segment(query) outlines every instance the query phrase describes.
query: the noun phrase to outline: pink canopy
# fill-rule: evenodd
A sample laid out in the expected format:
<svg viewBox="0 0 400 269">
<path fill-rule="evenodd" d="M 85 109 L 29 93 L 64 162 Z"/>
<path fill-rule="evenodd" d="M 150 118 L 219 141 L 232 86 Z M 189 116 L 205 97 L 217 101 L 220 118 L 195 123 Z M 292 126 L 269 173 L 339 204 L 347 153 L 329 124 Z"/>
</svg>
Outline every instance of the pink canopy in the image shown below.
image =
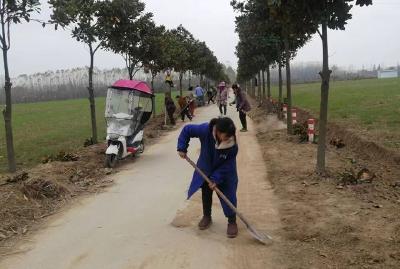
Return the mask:
<svg viewBox="0 0 400 269">
<path fill-rule="evenodd" d="M 113 84 L 112 87 L 117 88 L 123 88 L 133 90 L 137 90 L 144 93 L 149 94 L 153 94 L 151 89 L 147 83 L 143 81 L 133 80 L 119 80 Z"/>
</svg>

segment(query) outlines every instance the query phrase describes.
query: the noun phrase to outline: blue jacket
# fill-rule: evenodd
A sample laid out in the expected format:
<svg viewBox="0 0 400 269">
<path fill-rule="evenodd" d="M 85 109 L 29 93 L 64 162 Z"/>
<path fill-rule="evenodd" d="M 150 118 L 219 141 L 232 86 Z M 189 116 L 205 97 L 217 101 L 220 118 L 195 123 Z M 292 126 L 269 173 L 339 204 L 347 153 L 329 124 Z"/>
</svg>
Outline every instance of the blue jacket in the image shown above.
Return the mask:
<svg viewBox="0 0 400 269">
<path fill-rule="evenodd" d="M 204 95 L 204 91 L 202 87 L 196 87 L 195 90 L 195 94 L 198 98 L 199 97 Z"/>
<path fill-rule="evenodd" d="M 215 146 L 216 142 L 212 133 L 212 127 L 210 127 L 209 123 L 203 123 L 205 124 L 195 125 L 191 124 L 184 127 L 178 139 L 178 151 L 187 152 L 191 138 L 199 138 L 201 143 L 201 152 L 197 164 L 200 169 L 213 180 L 232 203 L 236 206 L 236 193 L 238 181 L 236 158 L 238 153 L 238 146 L 236 145 L 227 149 L 216 149 Z M 188 192 L 188 199 L 203 185 L 204 179 L 195 170 Z M 225 203 L 221 202 L 226 216 L 230 216 L 234 214 Z"/>
</svg>

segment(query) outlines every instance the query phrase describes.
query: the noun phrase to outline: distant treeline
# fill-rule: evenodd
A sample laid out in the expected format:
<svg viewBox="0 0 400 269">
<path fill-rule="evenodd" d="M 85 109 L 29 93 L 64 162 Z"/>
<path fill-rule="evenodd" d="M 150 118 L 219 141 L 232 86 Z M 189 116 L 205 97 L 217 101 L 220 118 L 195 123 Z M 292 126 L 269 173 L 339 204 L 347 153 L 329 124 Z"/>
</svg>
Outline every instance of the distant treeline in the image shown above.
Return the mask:
<svg viewBox="0 0 400 269">
<path fill-rule="evenodd" d="M 88 76 L 87 68 L 74 68 L 74 69 L 51 71 L 28 75 L 24 74 L 17 77 L 12 80 L 13 86 L 12 93 L 13 103 L 22 103 L 46 101 L 85 98 L 88 96 L 87 86 Z M 95 92 L 96 96 L 105 96 L 108 88 L 115 81 L 129 77 L 126 69 L 118 68 L 107 70 L 102 70 L 96 69 L 94 77 Z M 320 81 L 319 73 L 321 69 L 321 63 L 302 63 L 293 65 L 292 70 L 292 81 L 295 83 L 302 83 Z M 355 71 L 345 70 L 336 66 L 332 66 L 332 80 L 350 80 L 372 78 L 376 78 L 379 67 L 371 70 L 364 69 Z M 154 87 L 156 92 L 164 92 L 170 89 L 164 82 L 165 74 L 162 73 L 155 78 Z M 136 79 L 147 81 L 150 84 L 151 77 L 140 70 L 136 75 Z M 273 84 L 278 84 L 278 71 L 275 69 L 271 69 L 271 80 Z M 200 78 L 194 75 L 190 75 L 190 85 L 195 86 L 199 84 Z M 224 71 L 229 75 L 231 82 L 235 82 L 235 74 L 232 68 Z M 183 89 L 189 89 L 189 74 L 185 75 L 183 81 Z M 4 92 L 0 90 L 0 102 L 4 104 Z M 174 81 L 175 85 L 179 85 L 178 75 L 174 75 Z"/>
<path fill-rule="evenodd" d="M 294 64 L 291 67 L 291 75 L 293 83 L 320 82 L 321 78 L 319 74 L 322 68 L 322 63 L 313 62 L 311 63 L 304 63 Z M 353 80 L 360 79 L 377 78 L 378 69 L 374 68 L 371 70 L 362 69 L 360 70 L 346 70 L 342 68 L 336 66 L 332 66 L 332 73 L 331 80 Z M 271 80 L 273 84 L 278 84 L 278 69 L 271 69 Z M 286 75 L 283 71 L 283 78 L 286 79 Z"/>
<path fill-rule="evenodd" d="M 12 97 L 13 103 L 25 103 L 46 101 L 84 98 L 88 97 L 87 85 L 88 77 L 87 68 L 75 68 L 75 69 L 51 71 L 29 75 L 21 75 L 13 79 Z M 94 77 L 95 93 L 96 96 L 105 96 L 109 86 L 119 79 L 128 79 L 128 75 L 126 69 L 115 68 L 110 70 L 102 70 L 96 69 Z M 154 87 L 156 92 L 163 92 L 169 90 L 168 86 L 164 82 L 165 74 L 160 74 L 155 78 Z M 134 79 L 145 80 L 150 84 L 151 77 L 140 70 L 136 75 Z M 187 74 L 183 80 L 183 86 L 185 89 L 189 88 L 189 75 Z M 197 76 L 191 76 L 191 86 L 198 84 L 200 78 Z M 4 92 L 0 90 L 0 102 L 4 105 Z M 177 74 L 174 78 L 175 85 L 179 84 Z"/>
</svg>

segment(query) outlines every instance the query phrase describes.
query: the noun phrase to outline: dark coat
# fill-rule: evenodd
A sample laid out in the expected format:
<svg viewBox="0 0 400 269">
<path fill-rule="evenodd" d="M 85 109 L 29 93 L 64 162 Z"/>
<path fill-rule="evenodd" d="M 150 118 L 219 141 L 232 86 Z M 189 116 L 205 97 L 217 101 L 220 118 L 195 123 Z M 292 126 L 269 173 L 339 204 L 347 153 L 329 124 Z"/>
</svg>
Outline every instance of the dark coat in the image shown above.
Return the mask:
<svg viewBox="0 0 400 269">
<path fill-rule="evenodd" d="M 211 126 L 207 123 L 197 125 L 186 125 L 183 129 L 178 139 L 178 143 L 177 150 L 183 152 L 187 152 L 191 138 L 199 138 L 201 143 L 201 149 L 200 156 L 197 162 L 198 167 L 212 180 L 213 180 L 232 203 L 236 206 L 237 202 L 236 194 L 238 181 L 236 158 L 238 153 L 238 147 L 236 143 L 232 148 L 224 149 L 216 149 L 215 145 L 216 142 L 212 133 L 213 126 Z M 203 185 L 204 181 L 200 174 L 195 171 L 188 191 L 188 199 Z M 221 199 L 221 204 L 223 208 L 224 212 L 227 217 L 234 215 L 235 214 Z"/>
<path fill-rule="evenodd" d="M 174 102 L 171 97 L 166 97 L 165 99 L 165 103 L 166 109 L 168 113 L 173 114 L 176 110 L 176 106 Z"/>
<path fill-rule="evenodd" d="M 236 106 L 239 112 L 240 111 L 248 112 L 252 109 L 251 108 L 249 101 L 248 101 L 246 93 L 244 92 L 240 89 L 239 88 L 236 92 L 236 98 L 235 103 L 236 101 Z"/>
</svg>

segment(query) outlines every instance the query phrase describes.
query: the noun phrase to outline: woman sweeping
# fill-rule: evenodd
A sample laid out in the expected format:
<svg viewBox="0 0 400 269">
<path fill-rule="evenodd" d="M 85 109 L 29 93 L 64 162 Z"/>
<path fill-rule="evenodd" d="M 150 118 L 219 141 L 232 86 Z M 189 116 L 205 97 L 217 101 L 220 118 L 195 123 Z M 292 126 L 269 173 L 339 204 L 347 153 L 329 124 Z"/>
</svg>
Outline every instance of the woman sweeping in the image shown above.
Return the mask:
<svg viewBox="0 0 400 269">
<path fill-rule="evenodd" d="M 191 138 L 199 138 L 201 145 L 201 151 L 197 166 L 214 182 L 210 185 L 206 183 L 199 173 L 195 172 L 192 179 L 188 193 L 188 200 L 197 190 L 202 189 L 203 217 L 198 225 L 200 230 L 206 230 L 212 223 L 211 213 L 213 190 L 217 187 L 225 194 L 235 207 L 237 206 L 237 199 L 236 194 L 238 182 L 236 159 L 238 152 L 238 146 L 236 140 L 236 128 L 233 121 L 229 118 L 219 118 L 211 120 L 211 122 L 198 125 L 188 125 L 184 127 L 178 139 L 178 153 L 182 158 L 186 157 L 189 144 Z M 224 213 L 228 220 L 227 235 L 230 238 L 235 238 L 238 233 L 238 228 L 236 222 L 236 215 L 221 198 L 220 201 Z"/>
</svg>

